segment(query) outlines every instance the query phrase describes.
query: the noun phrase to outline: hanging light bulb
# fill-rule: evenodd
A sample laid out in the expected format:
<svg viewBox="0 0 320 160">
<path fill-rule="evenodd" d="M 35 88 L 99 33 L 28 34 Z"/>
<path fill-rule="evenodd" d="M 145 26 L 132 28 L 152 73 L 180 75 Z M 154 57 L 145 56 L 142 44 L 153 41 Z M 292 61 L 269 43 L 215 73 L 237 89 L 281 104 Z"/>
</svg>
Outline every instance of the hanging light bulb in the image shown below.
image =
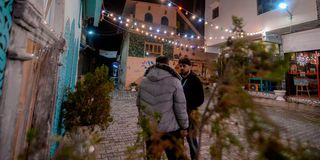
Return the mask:
<svg viewBox="0 0 320 160">
<path fill-rule="evenodd" d="M 171 1 L 170 3 L 169 1 L 168 6 L 171 7 L 172 5 Z"/>
<path fill-rule="evenodd" d="M 174 35 L 174 32 L 171 32 L 171 35 Z"/>
<path fill-rule="evenodd" d="M 149 30 L 152 30 L 152 27 L 149 27 Z"/>
<path fill-rule="evenodd" d="M 167 31 L 165 29 L 164 34 L 167 34 Z"/>
<path fill-rule="evenodd" d="M 192 17 L 193 21 L 196 17 L 194 14 Z"/>
<path fill-rule="evenodd" d="M 200 39 L 200 36 L 197 36 L 197 39 Z"/>
<path fill-rule="evenodd" d="M 145 28 L 145 25 L 143 23 L 141 27 L 144 28 Z"/>
</svg>

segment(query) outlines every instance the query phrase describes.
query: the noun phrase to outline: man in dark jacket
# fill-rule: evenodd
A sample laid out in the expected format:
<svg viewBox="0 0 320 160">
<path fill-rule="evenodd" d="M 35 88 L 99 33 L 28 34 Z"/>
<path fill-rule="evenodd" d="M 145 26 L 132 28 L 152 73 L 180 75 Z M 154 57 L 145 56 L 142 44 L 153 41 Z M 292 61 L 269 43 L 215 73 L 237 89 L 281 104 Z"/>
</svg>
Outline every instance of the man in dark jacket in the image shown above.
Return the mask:
<svg viewBox="0 0 320 160">
<path fill-rule="evenodd" d="M 204 96 L 202 84 L 199 78 L 192 72 L 191 67 L 191 62 L 188 58 L 184 58 L 179 60 L 179 64 L 181 71 L 180 73 L 183 79 L 182 78 L 182 83 L 187 103 L 187 110 L 189 117 L 189 126 L 187 140 L 189 145 L 190 151 L 190 155 L 192 160 L 196 159 L 196 156 L 198 148 L 197 133 L 195 121 L 192 119 L 191 115 L 192 111 L 198 110 L 196 109 L 200 106 L 201 106 L 204 101 Z"/>
<path fill-rule="evenodd" d="M 146 71 L 145 76 L 142 81 L 138 93 L 137 104 L 139 111 L 140 117 L 144 118 L 151 125 L 150 129 L 142 127 L 146 132 L 151 129 L 151 133 L 147 133 L 149 138 L 146 140 L 147 156 L 152 159 L 157 159 L 163 153 L 154 153 L 154 149 L 159 152 L 159 149 L 169 142 L 171 146 L 164 147 L 167 156 L 169 160 L 184 159 L 184 155 L 180 149 L 183 144 L 178 142 L 183 142 L 182 132 L 186 135 L 188 127 L 188 116 L 186 106 L 186 102 L 181 83 L 181 77 L 177 72 L 168 65 L 169 60 L 165 57 L 158 57 L 156 60 L 156 65 L 152 66 Z M 153 126 L 155 126 L 156 130 L 160 132 L 161 137 L 155 140 L 155 135 Z M 155 115 L 159 115 L 156 118 Z"/>
</svg>

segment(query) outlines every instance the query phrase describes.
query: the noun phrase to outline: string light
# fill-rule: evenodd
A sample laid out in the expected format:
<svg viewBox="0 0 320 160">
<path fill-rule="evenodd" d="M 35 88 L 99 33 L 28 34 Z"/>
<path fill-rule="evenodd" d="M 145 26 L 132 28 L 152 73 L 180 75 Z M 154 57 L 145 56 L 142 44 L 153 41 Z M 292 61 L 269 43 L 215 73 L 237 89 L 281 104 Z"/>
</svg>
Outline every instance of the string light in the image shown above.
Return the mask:
<svg viewBox="0 0 320 160">
<path fill-rule="evenodd" d="M 168 6 L 170 3 L 170 6 L 176 6 L 181 12 L 181 10 L 185 11 L 185 12 L 187 16 L 190 12 L 190 15 L 192 15 L 191 17 L 193 20 L 198 19 L 199 24 L 200 23 L 204 21 L 205 26 L 206 25 L 209 24 L 208 21 L 205 20 L 205 18 L 200 17 L 193 13 L 180 6 L 179 6 L 175 3 L 169 0 L 168 1 Z M 230 27 L 224 27 L 217 25 L 214 27 L 217 29 L 221 29 L 221 30 L 226 32 L 228 33 L 232 33 L 232 30 L 228 28 L 232 28 Z M 261 32 L 254 32 L 254 34 L 261 34 Z M 211 22 L 210 25 L 211 26 L 213 27 L 214 26 Z"/>
<path fill-rule="evenodd" d="M 140 31 L 140 30 L 141 29 L 137 28 L 138 24 L 137 22 L 133 22 L 135 21 L 128 18 L 125 20 L 128 22 L 125 26 L 128 27 L 129 25 L 130 24 L 127 24 L 132 22 L 136 29 L 136 30 Z M 231 33 L 232 33 L 232 30 L 230 29 L 224 29 L 218 25 L 217 26 L 216 24 L 215 29 L 220 29 L 226 32 Z M 262 34 L 263 32 L 261 31 L 259 32 L 249 33 L 246 35 L 251 35 Z M 165 34 L 168 32 L 166 30 L 162 31 L 159 29 L 155 30 L 159 33 L 162 32 Z M 124 17 L 119 16 L 118 19 L 119 19 L 119 23 L 123 23 L 122 18 Z M 108 18 L 112 17 L 115 15 L 112 13 L 108 13 Z M 146 28 L 146 26 L 145 24 L 141 24 L 141 28 Z M 197 20 L 200 22 L 203 22 L 204 19 L 201 18 Z M 170 32 L 171 36 L 173 36 L 175 35 L 175 32 Z M 187 34 L 183 35 L 180 36 L 187 38 L 188 38 Z M 194 37 L 192 34 L 189 38 L 191 39 L 195 38 Z M 150 25 L 149 30 L 153 30 L 153 29 Z M 197 39 L 201 39 L 201 37 L 199 36 L 197 36 Z M 116 21 L 118 20 L 114 17 L 113 20 Z M 222 35 L 221 39 L 225 39 L 224 35 L 223 37 Z M 189 13 L 196 17 L 196 15 L 193 15 L 191 12 Z M 205 24 L 208 24 L 207 20 L 206 22 L 205 20 Z M 179 33 L 178 33 L 176 33 L 179 37 L 180 35 Z M 145 34 L 147 35 L 150 34 L 146 32 Z M 215 26 L 212 24 L 210 24 L 210 26 Z M 171 41 L 172 44 L 175 42 Z M 145 33 L 143 32 L 141 30 L 141 33 Z M 165 38 L 164 41 L 167 41 Z M 159 39 L 161 40 L 160 36 Z M 242 35 L 244 34 L 242 33 L 241 33 Z M 206 38 L 204 37 L 203 37 L 204 39 Z M 182 6 L 181 8 L 183 9 Z M 212 40 L 212 37 L 211 38 Z M 215 38 L 216 40 L 216 37 Z"/>
<path fill-rule="evenodd" d="M 121 22 L 119 23 L 123 23 L 122 19 L 125 18 L 128 24 L 128 25 L 125 26 L 128 27 L 129 27 L 131 22 L 133 23 L 132 28 L 136 28 L 138 25 L 139 24 L 132 19 L 127 18 L 120 16 L 115 16 L 117 17 L 117 19 L 116 19 L 116 18 L 113 18 L 114 21 L 116 21 Z M 141 28 L 143 28 L 143 29 L 147 27 L 147 25 L 140 22 L 138 23 L 141 23 Z M 160 31 L 156 33 L 163 33 L 165 34 L 169 31 L 165 31 L 160 29 Z M 106 11 L 107 13 L 107 15 L 112 15 L 110 14 L 114 15 L 113 13 Z M 178 33 L 175 33 L 171 34 L 172 36 L 176 34 L 176 35 L 180 36 L 180 34 Z M 149 29 L 150 31 L 154 29 L 150 26 Z M 106 16 L 109 18 L 110 18 L 110 16 Z M 181 37 L 184 37 L 182 34 Z M 119 19 L 119 20 L 120 21 L 116 20 L 118 19 Z"/>
</svg>

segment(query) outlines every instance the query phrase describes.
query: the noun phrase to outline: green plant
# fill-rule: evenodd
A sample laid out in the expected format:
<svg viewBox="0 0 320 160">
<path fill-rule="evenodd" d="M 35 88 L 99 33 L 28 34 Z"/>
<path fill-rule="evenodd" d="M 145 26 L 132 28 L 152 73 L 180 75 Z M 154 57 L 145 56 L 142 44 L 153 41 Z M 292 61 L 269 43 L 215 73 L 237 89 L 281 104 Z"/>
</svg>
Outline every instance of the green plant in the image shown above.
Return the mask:
<svg viewBox="0 0 320 160">
<path fill-rule="evenodd" d="M 222 52 L 214 68 L 220 75 L 215 79 L 217 84 L 209 98 L 204 111 L 201 115 L 194 119 L 200 123 L 199 132 L 199 147 L 201 144 L 202 134 L 207 126 L 213 142 L 210 148 L 210 153 L 213 159 L 217 160 L 221 160 L 225 153 L 231 150 L 240 153 L 238 159 L 300 159 L 299 156 L 305 152 L 309 151 L 310 146 L 303 146 L 287 145 L 283 144 L 283 139 L 279 135 L 276 125 L 274 124 L 256 107 L 248 93 L 242 89 L 250 76 L 248 73 L 254 73 L 259 77 L 270 80 L 281 81 L 288 68 L 289 61 L 285 58 L 275 53 L 275 46 L 268 46 L 261 42 L 252 42 L 246 39 L 243 29 L 243 19 L 236 17 L 232 17 L 234 26 L 234 38 L 229 37 L 225 46 L 222 47 Z M 229 122 L 235 121 L 234 125 Z M 200 149 L 198 152 L 198 160 L 199 158 Z M 318 155 L 311 154 L 313 157 Z M 254 153 L 252 156 L 248 153 Z"/>
<path fill-rule="evenodd" d="M 96 159 L 95 154 L 95 148 L 94 146 L 101 142 L 101 138 L 98 133 L 99 132 L 93 132 L 84 127 L 80 128 L 78 128 L 78 130 L 74 132 L 69 132 L 65 135 L 62 137 L 55 137 L 55 140 L 59 142 L 59 147 L 53 158 L 53 160 L 66 160 L 64 159 L 73 160 L 94 160 Z"/>
<path fill-rule="evenodd" d="M 37 137 L 39 133 L 39 130 L 34 128 L 30 128 L 27 132 L 26 134 L 26 138 L 27 146 L 23 151 L 23 152 L 19 154 L 18 159 L 19 160 L 27 160 L 29 156 L 31 156 L 35 154 L 40 148 L 41 150 L 41 146 L 35 145 L 35 143 L 34 142 Z"/>
<path fill-rule="evenodd" d="M 76 90 L 73 92 L 69 91 L 67 94 L 67 100 L 62 104 L 63 110 L 63 123 L 66 131 L 70 131 L 74 128 L 81 126 L 92 126 L 97 125 L 105 129 L 112 120 L 110 113 L 111 109 L 110 103 L 111 101 L 110 92 L 112 92 L 114 88 L 113 82 L 109 80 L 108 75 L 108 69 L 106 66 L 102 66 L 97 68 L 94 73 L 90 73 L 86 74 L 83 81 L 79 81 L 76 86 Z"/>
</svg>

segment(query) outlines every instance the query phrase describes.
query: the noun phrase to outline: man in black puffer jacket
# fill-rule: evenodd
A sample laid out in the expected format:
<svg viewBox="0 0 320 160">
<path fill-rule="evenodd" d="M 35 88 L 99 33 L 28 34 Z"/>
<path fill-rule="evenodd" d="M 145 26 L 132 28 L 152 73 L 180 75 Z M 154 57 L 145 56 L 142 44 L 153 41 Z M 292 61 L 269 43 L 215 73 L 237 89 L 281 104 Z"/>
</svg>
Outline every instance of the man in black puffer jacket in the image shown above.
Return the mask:
<svg viewBox="0 0 320 160">
<path fill-rule="evenodd" d="M 196 155 L 198 148 L 197 133 L 195 121 L 190 116 L 191 112 L 197 110 L 198 107 L 201 106 L 204 101 L 204 94 L 202 84 L 199 78 L 192 72 L 191 67 L 191 62 L 188 58 L 184 58 L 179 60 L 179 64 L 181 69 L 180 73 L 183 79 L 182 80 L 182 84 L 187 103 L 187 110 L 189 117 L 189 126 L 187 139 L 189 146 L 191 159 L 194 160 L 196 159 Z"/>
</svg>

